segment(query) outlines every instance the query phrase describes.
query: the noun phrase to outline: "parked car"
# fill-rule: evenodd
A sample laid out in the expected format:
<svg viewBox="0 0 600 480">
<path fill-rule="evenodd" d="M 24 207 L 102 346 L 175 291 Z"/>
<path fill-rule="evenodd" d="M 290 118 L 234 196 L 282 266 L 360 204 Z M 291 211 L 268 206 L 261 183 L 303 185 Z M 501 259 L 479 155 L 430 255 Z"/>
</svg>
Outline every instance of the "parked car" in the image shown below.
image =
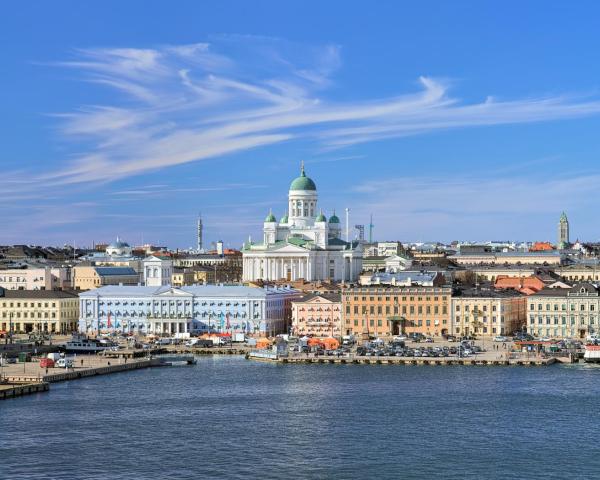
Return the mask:
<svg viewBox="0 0 600 480">
<path fill-rule="evenodd" d="M 498 335 L 499 336 L 495 336 L 493 339 L 494 342 L 508 342 L 509 340 L 506 336 Z"/>
</svg>

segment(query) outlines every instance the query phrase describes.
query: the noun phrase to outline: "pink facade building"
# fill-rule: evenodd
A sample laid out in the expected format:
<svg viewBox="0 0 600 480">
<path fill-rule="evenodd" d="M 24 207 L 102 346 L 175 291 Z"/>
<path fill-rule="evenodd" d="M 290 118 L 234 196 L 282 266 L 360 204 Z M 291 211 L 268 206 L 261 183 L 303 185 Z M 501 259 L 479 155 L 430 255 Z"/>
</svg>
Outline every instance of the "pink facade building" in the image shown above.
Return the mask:
<svg viewBox="0 0 600 480">
<path fill-rule="evenodd" d="M 292 302 L 292 334 L 296 336 L 313 336 L 322 337 L 331 336 L 336 337 L 341 336 L 342 313 L 341 294 L 309 294 L 302 298 Z"/>
</svg>

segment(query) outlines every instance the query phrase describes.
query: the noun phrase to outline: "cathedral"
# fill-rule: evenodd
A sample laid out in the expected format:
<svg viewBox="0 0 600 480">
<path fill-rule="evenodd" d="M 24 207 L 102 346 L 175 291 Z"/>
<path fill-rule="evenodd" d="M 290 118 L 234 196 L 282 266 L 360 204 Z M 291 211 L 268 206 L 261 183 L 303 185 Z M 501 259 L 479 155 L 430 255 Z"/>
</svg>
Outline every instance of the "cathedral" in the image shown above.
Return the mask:
<svg viewBox="0 0 600 480">
<path fill-rule="evenodd" d="M 345 242 L 341 237 L 341 223 L 334 210 L 329 220 L 317 206 L 317 190 L 315 182 L 307 176 L 302 164 L 300 176 L 293 180 L 289 188 L 287 213 L 278 221 L 271 211 L 265 219 L 262 243 L 246 242 L 243 247 L 243 281 L 262 280 L 266 281 L 283 280 L 291 281 L 302 279 L 309 281 L 323 280 L 352 282 L 358 278 L 362 268 L 362 246 L 356 241 Z"/>
</svg>

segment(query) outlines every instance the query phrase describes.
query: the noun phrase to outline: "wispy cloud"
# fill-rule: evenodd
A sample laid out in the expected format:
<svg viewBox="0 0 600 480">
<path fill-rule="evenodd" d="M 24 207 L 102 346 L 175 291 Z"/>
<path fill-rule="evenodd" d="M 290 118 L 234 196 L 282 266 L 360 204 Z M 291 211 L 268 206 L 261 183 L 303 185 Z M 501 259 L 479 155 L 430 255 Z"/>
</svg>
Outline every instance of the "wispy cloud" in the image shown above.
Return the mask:
<svg viewBox="0 0 600 480">
<path fill-rule="evenodd" d="M 154 48 L 103 48 L 75 50 L 72 60 L 55 63 L 56 67 L 72 69 L 82 80 L 101 84 L 118 92 L 113 104 L 81 106 L 77 111 L 57 114 L 64 137 L 74 140 L 83 151 L 56 168 L 36 178 L 49 186 L 94 182 L 105 182 L 296 139 L 307 139 L 322 149 L 339 148 L 362 143 L 447 129 L 576 118 L 600 113 L 600 100 L 562 96 L 501 101 L 487 98 L 475 103 L 464 103 L 450 96 L 448 84 L 428 77 L 419 78 L 420 88 L 417 92 L 369 101 L 339 103 L 327 101 L 326 90 L 335 88 L 334 76 L 341 63 L 341 49 L 336 45 L 310 47 L 270 38 L 246 36 L 219 36 L 209 43 L 161 46 Z"/>
</svg>

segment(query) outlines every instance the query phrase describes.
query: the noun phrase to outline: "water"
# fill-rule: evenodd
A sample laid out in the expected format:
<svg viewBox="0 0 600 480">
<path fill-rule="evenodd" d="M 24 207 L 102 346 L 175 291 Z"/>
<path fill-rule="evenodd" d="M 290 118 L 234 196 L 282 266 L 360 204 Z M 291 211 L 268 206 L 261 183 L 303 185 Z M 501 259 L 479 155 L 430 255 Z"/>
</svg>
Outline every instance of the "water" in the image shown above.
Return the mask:
<svg viewBox="0 0 600 480">
<path fill-rule="evenodd" d="M 140 479 L 255 478 L 259 479 L 442 478 L 478 479 L 485 478 L 598 478 L 600 466 L 599 418 L 600 368 L 584 366 L 560 367 L 443 367 L 332 365 L 277 365 L 247 361 L 240 357 L 200 358 L 196 366 L 142 370 L 52 385 L 49 393 L 0 402 L 0 479 Z"/>
</svg>

